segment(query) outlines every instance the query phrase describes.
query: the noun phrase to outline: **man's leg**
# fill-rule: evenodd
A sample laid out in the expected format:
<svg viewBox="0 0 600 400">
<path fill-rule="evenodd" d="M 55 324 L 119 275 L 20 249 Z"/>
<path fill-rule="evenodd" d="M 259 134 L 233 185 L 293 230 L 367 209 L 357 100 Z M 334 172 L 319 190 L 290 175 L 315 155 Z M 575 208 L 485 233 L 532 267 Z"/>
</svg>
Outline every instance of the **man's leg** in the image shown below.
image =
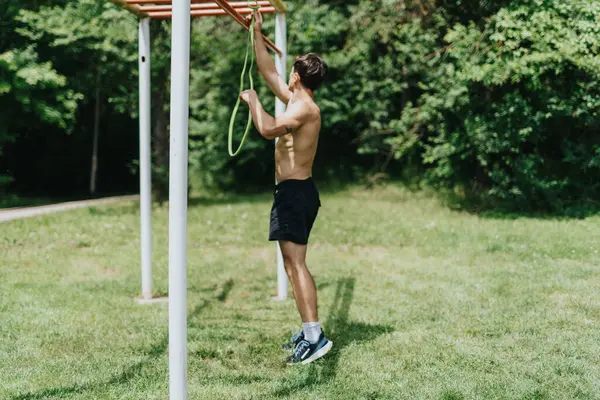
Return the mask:
<svg viewBox="0 0 600 400">
<path fill-rule="evenodd" d="M 318 321 L 317 299 L 317 293 L 314 280 L 308 269 L 305 261 L 307 246 L 298 244 L 288 241 L 279 241 L 282 253 L 286 272 L 293 288 L 295 300 L 303 322 L 305 323 Z"/>
<path fill-rule="evenodd" d="M 318 321 L 317 300 L 317 293 L 314 280 L 307 267 L 305 262 L 306 252 L 306 245 L 301 245 L 287 241 L 279 241 L 287 274 L 292 284 L 295 300 L 303 322 L 302 335 L 293 341 L 294 349 L 293 353 L 287 360 L 289 365 L 300 364 L 308 364 L 324 356 L 331 350 L 333 343 L 325 337 Z"/>
<path fill-rule="evenodd" d="M 306 254 L 307 246 L 298 244 L 288 241 L 280 241 L 280 245 L 284 261 L 286 271 L 292 284 L 295 300 L 303 322 L 303 329 L 304 337 L 309 341 L 313 343 L 319 340 L 321 333 L 321 328 L 318 317 L 317 296 L 316 286 L 313 278 L 306 265 Z"/>
</svg>

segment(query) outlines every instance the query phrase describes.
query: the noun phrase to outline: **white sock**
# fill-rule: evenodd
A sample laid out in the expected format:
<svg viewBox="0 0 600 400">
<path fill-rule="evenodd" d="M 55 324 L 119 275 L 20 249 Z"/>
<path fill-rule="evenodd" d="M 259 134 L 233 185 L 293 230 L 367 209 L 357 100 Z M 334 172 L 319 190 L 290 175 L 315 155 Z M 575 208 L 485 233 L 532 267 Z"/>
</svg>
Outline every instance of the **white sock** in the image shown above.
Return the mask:
<svg viewBox="0 0 600 400">
<path fill-rule="evenodd" d="M 313 344 L 317 342 L 321 334 L 321 326 L 319 322 L 307 322 L 309 323 L 304 323 L 302 324 L 303 328 L 303 332 L 306 340 Z"/>
</svg>

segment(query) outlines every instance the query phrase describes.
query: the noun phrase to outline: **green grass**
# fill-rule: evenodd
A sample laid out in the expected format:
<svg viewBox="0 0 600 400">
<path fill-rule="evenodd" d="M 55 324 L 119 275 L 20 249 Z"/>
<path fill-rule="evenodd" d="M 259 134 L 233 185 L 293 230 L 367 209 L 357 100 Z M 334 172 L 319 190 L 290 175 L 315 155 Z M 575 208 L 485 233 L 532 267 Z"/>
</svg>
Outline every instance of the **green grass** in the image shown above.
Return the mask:
<svg viewBox="0 0 600 400">
<path fill-rule="evenodd" d="M 189 399 L 600 399 L 600 216 L 582 219 L 486 218 L 447 209 L 428 196 L 392 187 L 368 192 L 352 189 L 323 196 L 323 207 L 313 235 L 308 261 L 318 283 L 321 320 L 335 344 L 331 355 L 310 366 L 293 368 L 284 367 L 279 346 L 300 323 L 292 300 L 278 303 L 270 300 L 275 293 L 275 245 L 266 242 L 270 195 L 245 197 L 232 202 L 195 199 L 189 209 L 188 303 Z M 167 304 L 137 305 L 133 299 L 139 292 L 138 216 L 134 202 L 0 224 L 0 399 L 166 399 L 168 395 Z M 157 296 L 167 292 L 167 208 L 154 209 L 154 279 Z"/>
</svg>

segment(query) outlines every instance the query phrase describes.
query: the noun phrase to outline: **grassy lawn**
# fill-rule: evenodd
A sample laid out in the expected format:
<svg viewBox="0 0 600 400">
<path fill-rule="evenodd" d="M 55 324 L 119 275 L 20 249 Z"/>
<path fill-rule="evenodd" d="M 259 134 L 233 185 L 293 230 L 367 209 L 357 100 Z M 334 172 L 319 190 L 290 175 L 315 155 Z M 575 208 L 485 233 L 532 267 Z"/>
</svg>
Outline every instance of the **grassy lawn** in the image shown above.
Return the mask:
<svg viewBox="0 0 600 400">
<path fill-rule="evenodd" d="M 354 188 L 323 196 L 321 214 L 316 223 L 308 260 L 319 287 L 321 319 L 335 346 L 327 358 L 307 367 L 288 368 L 281 363 L 285 355 L 279 346 L 300 324 L 292 300 L 278 303 L 270 300 L 275 293 L 275 246 L 265 241 L 268 229 L 269 195 L 226 201 L 193 200 L 189 212 L 188 318 L 189 384 L 190 399 L 600 399 L 600 216 L 576 220 L 522 218 L 518 219 L 487 218 L 449 210 L 430 197 L 393 187 L 366 192 Z M 0 399 L 166 399 L 168 395 L 167 304 L 139 305 L 132 300 L 139 294 L 139 230 L 136 203 L 119 204 L 0 224 Z M 167 292 L 167 208 L 154 210 L 154 280 L 157 296 Z"/>
</svg>

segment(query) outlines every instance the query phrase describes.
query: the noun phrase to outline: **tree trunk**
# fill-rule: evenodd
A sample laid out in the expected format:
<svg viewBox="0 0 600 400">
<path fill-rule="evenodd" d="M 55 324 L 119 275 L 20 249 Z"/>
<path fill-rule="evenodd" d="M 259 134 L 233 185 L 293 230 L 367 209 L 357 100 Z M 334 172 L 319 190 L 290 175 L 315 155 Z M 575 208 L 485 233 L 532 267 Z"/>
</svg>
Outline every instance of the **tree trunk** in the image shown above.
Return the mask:
<svg viewBox="0 0 600 400">
<path fill-rule="evenodd" d="M 97 172 L 98 168 L 98 148 L 99 130 L 100 108 L 100 80 L 98 74 L 97 85 L 96 83 L 95 104 L 94 124 L 93 133 L 93 145 L 91 166 L 90 189 L 90 194 L 94 195 L 96 192 Z"/>
<path fill-rule="evenodd" d="M 169 150 L 170 144 L 168 127 L 169 119 L 169 115 L 166 109 L 166 102 L 168 98 L 169 88 L 167 71 L 162 71 L 161 76 L 157 80 L 156 91 L 153 97 L 153 110 L 152 114 L 154 118 L 153 141 L 153 160 L 154 164 L 153 173 L 153 183 L 152 188 L 155 201 L 161 204 L 168 199 L 169 181 L 169 177 L 168 173 L 169 167 Z"/>
</svg>

